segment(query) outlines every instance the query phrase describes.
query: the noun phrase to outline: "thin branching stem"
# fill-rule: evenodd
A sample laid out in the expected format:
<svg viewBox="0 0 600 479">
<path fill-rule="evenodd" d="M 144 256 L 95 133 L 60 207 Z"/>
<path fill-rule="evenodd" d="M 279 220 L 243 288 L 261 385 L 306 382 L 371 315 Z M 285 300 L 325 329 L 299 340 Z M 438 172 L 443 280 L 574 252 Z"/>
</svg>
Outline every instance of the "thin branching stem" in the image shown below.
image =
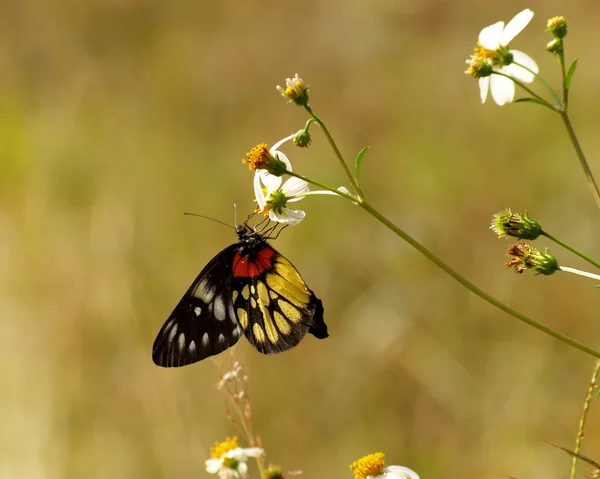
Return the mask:
<svg viewBox="0 0 600 479">
<path fill-rule="evenodd" d="M 596 386 L 597 379 L 600 372 L 600 361 L 597 361 L 591 378 L 586 396 L 584 402 L 575 444 L 574 452 L 571 469 L 570 479 L 575 479 L 578 456 L 580 452 L 581 445 L 584 435 L 584 431 L 587 417 L 591 401 L 593 397 Z"/>
</svg>

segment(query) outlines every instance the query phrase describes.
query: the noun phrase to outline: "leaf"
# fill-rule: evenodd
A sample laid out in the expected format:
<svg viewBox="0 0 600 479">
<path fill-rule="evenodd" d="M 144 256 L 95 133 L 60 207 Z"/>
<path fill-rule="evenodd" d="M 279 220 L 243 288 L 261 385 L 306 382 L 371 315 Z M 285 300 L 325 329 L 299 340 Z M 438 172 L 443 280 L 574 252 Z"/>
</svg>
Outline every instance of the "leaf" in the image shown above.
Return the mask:
<svg viewBox="0 0 600 479">
<path fill-rule="evenodd" d="M 571 64 L 566 75 L 565 82 L 565 89 L 569 89 L 571 84 L 572 78 L 578 63 L 578 58 L 576 58 Z"/>
<path fill-rule="evenodd" d="M 529 102 L 539 104 L 543 106 L 548 106 L 547 104 L 540 100 L 536 98 L 530 97 L 523 97 L 525 98 L 520 98 L 514 101 L 513 103 L 522 103 Z"/>
<path fill-rule="evenodd" d="M 354 177 L 357 185 L 360 185 L 359 178 L 359 173 L 362 162 L 365 155 L 369 148 L 370 147 L 365 147 L 358 154 L 355 162 Z"/>
</svg>

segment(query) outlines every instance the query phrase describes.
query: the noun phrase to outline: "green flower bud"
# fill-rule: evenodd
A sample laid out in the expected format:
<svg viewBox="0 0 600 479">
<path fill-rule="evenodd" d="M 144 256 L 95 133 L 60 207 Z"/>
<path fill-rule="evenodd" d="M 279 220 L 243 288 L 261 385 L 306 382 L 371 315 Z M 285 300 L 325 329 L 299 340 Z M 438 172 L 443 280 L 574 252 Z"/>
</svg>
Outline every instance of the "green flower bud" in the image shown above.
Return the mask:
<svg viewBox="0 0 600 479">
<path fill-rule="evenodd" d="M 561 38 L 555 38 L 547 44 L 546 49 L 549 52 L 553 54 L 561 54 L 563 51 L 563 42 Z"/>
<path fill-rule="evenodd" d="M 492 220 L 490 227 L 500 238 L 508 237 L 510 236 L 525 240 L 534 240 L 538 238 L 542 232 L 542 228 L 539 222 L 529 217 L 527 211 L 522 214 L 518 213 L 514 213 L 508 208 L 505 210 L 494 214 Z"/>
<path fill-rule="evenodd" d="M 297 132 L 294 136 L 292 142 L 293 140 L 294 145 L 298 147 L 305 148 L 309 146 L 311 142 L 311 137 L 310 133 L 308 129 L 302 129 Z"/>
<path fill-rule="evenodd" d="M 557 16 L 548 20 L 547 25 L 547 29 L 552 33 L 554 37 L 562 39 L 562 38 L 566 37 L 568 30 L 568 23 L 563 16 Z"/>
<path fill-rule="evenodd" d="M 548 248 L 543 252 L 539 251 L 531 245 L 525 242 L 521 242 L 510 246 L 506 254 L 515 258 L 505 264 L 507 268 L 514 267 L 517 273 L 522 273 L 524 270 L 529 269 L 537 273 L 545 275 L 551 275 L 560 268 L 555 257 L 550 254 Z"/>
<path fill-rule="evenodd" d="M 266 478 L 269 479 L 284 479 L 284 477 L 283 472 L 281 467 L 274 465 L 270 464 L 266 472 Z"/>
</svg>

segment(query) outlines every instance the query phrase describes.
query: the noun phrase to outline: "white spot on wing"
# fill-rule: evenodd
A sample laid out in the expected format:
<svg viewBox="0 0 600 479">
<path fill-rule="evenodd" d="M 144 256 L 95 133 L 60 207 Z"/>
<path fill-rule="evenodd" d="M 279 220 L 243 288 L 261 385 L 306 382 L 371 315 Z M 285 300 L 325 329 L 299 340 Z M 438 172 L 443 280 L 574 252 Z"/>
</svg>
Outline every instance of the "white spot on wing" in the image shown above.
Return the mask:
<svg viewBox="0 0 600 479">
<path fill-rule="evenodd" d="M 226 318 L 226 314 L 225 305 L 221 296 L 215 296 L 213 304 L 213 308 L 214 314 L 217 320 L 222 321 Z"/>
<path fill-rule="evenodd" d="M 223 343 L 225 342 L 225 338 L 223 334 L 219 334 L 219 338 L 218 339 L 219 343 Z"/>
<path fill-rule="evenodd" d="M 213 285 L 212 285 L 204 278 L 198 285 L 193 292 L 193 296 L 200 299 L 206 303 L 210 303 L 215 293 L 215 289 Z"/>
<path fill-rule="evenodd" d="M 207 347 L 209 343 L 209 337 L 208 333 L 205 332 L 203 335 L 202 339 L 202 343 L 204 347 Z"/>
<path fill-rule="evenodd" d="M 182 352 L 185 346 L 185 334 L 181 332 L 178 338 L 178 342 L 179 350 Z"/>
<path fill-rule="evenodd" d="M 233 331 L 233 335 L 236 337 L 238 337 L 240 335 L 241 331 L 239 326 L 237 326 Z"/>
<path fill-rule="evenodd" d="M 234 310 L 233 305 L 231 302 L 228 307 L 228 312 L 230 320 L 235 324 L 237 324 L 237 318 L 236 318 Z"/>
<path fill-rule="evenodd" d="M 188 348 L 189 352 L 191 353 L 195 353 L 196 349 L 196 345 L 194 340 L 192 340 L 189 345 Z"/>
<path fill-rule="evenodd" d="M 194 314 L 198 317 L 200 316 L 201 312 L 201 308 L 197 306 L 194 309 Z"/>
<path fill-rule="evenodd" d="M 177 332 L 178 326 L 179 325 L 175 324 L 174 325 L 169 334 L 168 338 L 168 342 L 171 343 L 172 343 L 175 336 Z"/>
</svg>

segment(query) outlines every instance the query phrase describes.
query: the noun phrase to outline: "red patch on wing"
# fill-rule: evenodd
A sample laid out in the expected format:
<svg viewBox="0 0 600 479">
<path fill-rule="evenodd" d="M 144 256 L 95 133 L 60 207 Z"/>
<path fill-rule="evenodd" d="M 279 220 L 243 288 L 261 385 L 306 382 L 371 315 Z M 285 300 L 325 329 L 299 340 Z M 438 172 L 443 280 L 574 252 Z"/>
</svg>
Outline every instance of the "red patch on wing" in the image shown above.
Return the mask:
<svg viewBox="0 0 600 479">
<path fill-rule="evenodd" d="M 245 277 L 252 278 L 258 276 L 266 270 L 272 269 L 272 259 L 276 254 L 274 250 L 268 247 L 265 247 L 259 251 L 253 261 L 252 261 L 247 257 L 241 255 L 239 251 L 236 254 L 233 261 L 233 277 Z"/>
</svg>

